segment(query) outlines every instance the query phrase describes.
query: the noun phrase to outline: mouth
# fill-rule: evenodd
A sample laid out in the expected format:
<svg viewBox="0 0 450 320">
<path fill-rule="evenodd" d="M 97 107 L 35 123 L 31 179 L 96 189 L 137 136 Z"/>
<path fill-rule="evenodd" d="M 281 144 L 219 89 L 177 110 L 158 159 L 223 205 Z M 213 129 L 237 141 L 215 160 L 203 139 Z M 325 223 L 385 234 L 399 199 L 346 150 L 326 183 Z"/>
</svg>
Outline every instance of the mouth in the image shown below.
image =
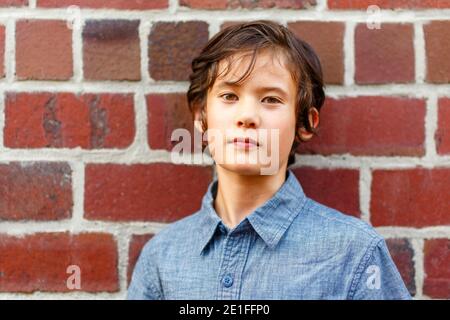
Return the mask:
<svg viewBox="0 0 450 320">
<path fill-rule="evenodd" d="M 232 143 L 237 147 L 246 148 L 246 149 L 254 147 L 259 147 L 259 143 L 253 139 L 248 137 L 237 137 L 232 139 L 228 142 Z"/>
</svg>

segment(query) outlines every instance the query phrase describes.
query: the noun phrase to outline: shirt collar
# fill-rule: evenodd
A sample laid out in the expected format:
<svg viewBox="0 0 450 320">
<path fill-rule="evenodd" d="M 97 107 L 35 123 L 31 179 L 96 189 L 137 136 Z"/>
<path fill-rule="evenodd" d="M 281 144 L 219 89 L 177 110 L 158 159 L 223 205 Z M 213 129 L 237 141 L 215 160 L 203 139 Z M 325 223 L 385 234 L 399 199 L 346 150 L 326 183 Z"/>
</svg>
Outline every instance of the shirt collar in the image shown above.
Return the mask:
<svg viewBox="0 0 450 320">
<path fill-rule="evenodd" d="M 267 245 L 271 248 L 275 247 L 295 218 L 300 212 L 306 202 L 307 198 L 299 181 L 291 170 L 287 168 L 286 175 L 286 179 L 282 185 L 272 197 L 245 218 Z M 217 193 L 218 181 L 216 177 L 209 185 L 208 189 L 202 200 L 200 212 L 199 234 L 199 253 L 200 255 L 213 236 L 217 227 L 222 221 L 218 215 L 214 208 L 214 200 Z"/>
</svg>

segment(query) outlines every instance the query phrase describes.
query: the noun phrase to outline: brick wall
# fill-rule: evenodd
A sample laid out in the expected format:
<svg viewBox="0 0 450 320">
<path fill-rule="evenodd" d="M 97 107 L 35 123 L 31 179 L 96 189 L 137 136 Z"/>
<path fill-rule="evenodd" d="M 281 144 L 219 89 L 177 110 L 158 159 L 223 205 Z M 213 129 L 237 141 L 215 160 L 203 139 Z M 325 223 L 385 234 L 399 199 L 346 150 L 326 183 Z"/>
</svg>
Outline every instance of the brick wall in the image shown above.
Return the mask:
<svg viewBox="0 0 450 320">
<path fill-rule="evenodd" d="M 325 73 L 327 100 L 321 114 L 320 137 L 299 147 L 296 163 L 292 167 L 310 198 L 369 222 L 386 238 L 392 255 L 410 291 L 417 299 L 450 298 L 450 1 L 446 0 L 271 0 L 249 1 L 217 0 L 0 0 L 0 128 L 0 298 L 124 298 L 134 264 L 144 243 L 167 224 L 196 211 L 208 184 L 216 173 L 209 164 L 172 163 L 170 155 L 174 143 L 169 140 L 172 130 L 181 127 L 193 130 L 185 98 L 190 62 L 206 41 L 227 24 L 260 18 L 278 21 L 312 44 L 321 57 Z M 81 289 L 68 289 L 68 266 L 74 265 L 81 269 Z M 376 5 L 382 11 L 367 11 L 368 5 Z"/>
</svg>

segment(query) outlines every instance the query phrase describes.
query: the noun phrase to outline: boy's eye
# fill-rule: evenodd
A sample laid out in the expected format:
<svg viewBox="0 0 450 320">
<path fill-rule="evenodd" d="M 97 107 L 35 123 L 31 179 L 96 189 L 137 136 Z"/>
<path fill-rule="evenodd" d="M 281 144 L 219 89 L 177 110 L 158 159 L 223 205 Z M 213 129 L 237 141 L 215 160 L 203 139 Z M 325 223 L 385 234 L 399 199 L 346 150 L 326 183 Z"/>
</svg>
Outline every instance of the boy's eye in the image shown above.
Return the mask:
<svg viewBox="0 0 450 320">
<path fill-rule="evenodd" d="M 220 96 L 223 97 L 224 97 L 225 100 L 230 100 L 225 97 L 227 96 L 235 96 L 235 95 L 231 93 L 227 93 Z"/>
<path fill-rule="evenodd" d="M 280 100 L 279 100 L 274 97 L 267 97 L 268 100 L 272 102 L 268 102 L 271 103 L 281 103 Z"/>
</svg>

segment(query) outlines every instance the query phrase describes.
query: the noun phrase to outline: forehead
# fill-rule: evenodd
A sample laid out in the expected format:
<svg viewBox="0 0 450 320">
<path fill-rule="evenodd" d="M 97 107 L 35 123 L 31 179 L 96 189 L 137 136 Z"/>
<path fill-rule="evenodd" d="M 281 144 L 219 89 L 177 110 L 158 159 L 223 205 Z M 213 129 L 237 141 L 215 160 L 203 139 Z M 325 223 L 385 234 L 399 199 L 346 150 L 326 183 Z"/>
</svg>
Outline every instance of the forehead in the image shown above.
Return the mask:
<svg viewBox="0 0 450 320">
<path fill-rule="evenodd" d="M 262 86 L 275 85 L 280 87 L 288 92 L 295 88 L 294 80 L 288 66 L 286 58 L 284 54 L 270 50 L 262 50 L 257 53 L 255 62 L 250 74 L 246 76 L 244 81 L 237 84 L 243 86 Z M 250 66 L 252 58 L 252 53 L 246 53 L 237 53 L 226 59 L 221 60 L 218 65 L 218 75 L 213 87 L 224 87 L 230 82 L 234 82 L 242 78 Z"/>
</svg>

